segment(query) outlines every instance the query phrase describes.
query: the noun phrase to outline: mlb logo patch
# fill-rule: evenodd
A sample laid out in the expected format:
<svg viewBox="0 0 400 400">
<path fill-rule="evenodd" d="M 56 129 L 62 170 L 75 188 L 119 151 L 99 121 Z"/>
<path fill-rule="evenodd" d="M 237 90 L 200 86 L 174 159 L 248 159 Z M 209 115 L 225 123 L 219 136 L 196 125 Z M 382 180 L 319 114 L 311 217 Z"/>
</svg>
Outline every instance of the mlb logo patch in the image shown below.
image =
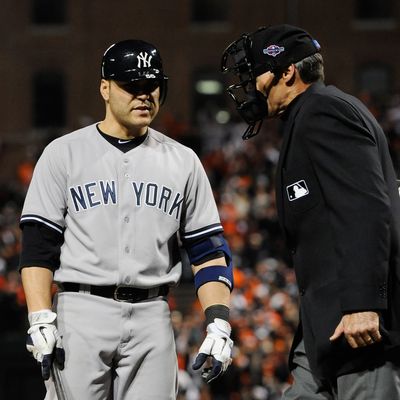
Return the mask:
<svg viewBox="0 0 400 400">
<path fill-rule="evenodd" d="M 309 194 L 309 190 L 305 181 L 304 180 L 300 180 L 286 187 L 286 189 L 289 201 L 293 201 L 305 196 Z"/>
</svg>

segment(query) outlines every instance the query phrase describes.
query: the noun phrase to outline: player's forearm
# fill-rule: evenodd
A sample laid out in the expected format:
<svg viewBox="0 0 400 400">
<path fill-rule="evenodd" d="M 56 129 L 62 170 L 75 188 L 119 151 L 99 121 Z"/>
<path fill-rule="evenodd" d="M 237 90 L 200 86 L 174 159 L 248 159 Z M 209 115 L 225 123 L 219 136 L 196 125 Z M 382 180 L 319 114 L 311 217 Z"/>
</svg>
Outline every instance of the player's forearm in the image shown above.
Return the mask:
<svg viewBox="0 0 400 400">
<path fill-rule="evenodd" d="M 200 303 L 204 311 L 208 306 L 220 304 L 229 307 L 230 299 L 230 291 L 228 287 L 224 284 L 219 282 L 208 282 L 201 286 L 197 292 Z"/>
<path fill-rule="evenodd" d="M 53 279 L 53 274 L 51 270 L 41 267 L 27 267 L 22 269 L 21 276 L 27 302 L 28 312 L 32 312 L 45 309 L 51 309 L 52 301 L 51 290 Z"/>
</svg>

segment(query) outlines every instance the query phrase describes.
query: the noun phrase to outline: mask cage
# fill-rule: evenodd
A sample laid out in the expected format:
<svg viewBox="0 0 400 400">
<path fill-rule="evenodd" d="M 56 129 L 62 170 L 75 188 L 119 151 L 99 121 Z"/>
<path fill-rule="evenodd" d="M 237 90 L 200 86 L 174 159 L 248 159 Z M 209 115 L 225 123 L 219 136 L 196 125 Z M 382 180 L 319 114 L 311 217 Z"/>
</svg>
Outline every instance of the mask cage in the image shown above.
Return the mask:
<svg viewBox="0 0 400 400">
<path fill-rule="evenodd" d="M 227 88 L 227 92 L 233 100 L 240 115 L 249 126 L 248 126 L 242 137 L 244 141 L 258 134 L 262 125 L 263 120 L 267 115 L 267 107 L 264 96 L 256 89 L 256 77 L 254 73 L 253 64 L 250 51 L 252 44 L 251 36 L 247 34 L 243 34 L 239 39 L 229 45 L 225 50 L 222 57 L 221 66 L 222 73 L 232 73 L 237 80 L 237 83 L 232 84 Z"/>
</svg>

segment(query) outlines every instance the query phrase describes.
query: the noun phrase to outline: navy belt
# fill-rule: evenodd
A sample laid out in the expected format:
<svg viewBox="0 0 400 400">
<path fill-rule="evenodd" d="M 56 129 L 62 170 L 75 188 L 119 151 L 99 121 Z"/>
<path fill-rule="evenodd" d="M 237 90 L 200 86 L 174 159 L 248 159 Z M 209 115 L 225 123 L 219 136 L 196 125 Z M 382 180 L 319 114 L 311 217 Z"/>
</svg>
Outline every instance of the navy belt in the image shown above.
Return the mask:
<svg viewBox="0 0 400 400">
<path fill-rule="evenodd" d="M 110 298 L 120 302 L 134 303 L 160 296 L 166 296 L 169 291 L 169 287 L 165 285 L 153 288 L 145 289 L 122 285 L 99 286 L 67 282 L 59 283 L 60 290 L 68 292 L 77 292 L 90 294 L 106 298 Z"/>
</svg>

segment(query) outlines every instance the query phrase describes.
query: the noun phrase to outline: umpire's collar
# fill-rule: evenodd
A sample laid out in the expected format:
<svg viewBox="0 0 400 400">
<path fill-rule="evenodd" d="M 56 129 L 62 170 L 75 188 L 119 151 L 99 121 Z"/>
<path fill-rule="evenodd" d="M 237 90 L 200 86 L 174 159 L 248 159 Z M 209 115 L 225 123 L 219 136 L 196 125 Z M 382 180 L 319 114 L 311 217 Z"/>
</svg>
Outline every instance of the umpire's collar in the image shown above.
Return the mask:
<svg viewBox="0 0 400 400">
<path fill-rule="evenodd" d="M 303 92 L 294 98 L 288 106 L 280 118 L 286 124 L 290 120 L 292 120 L 301 106 L 305 100 L 310 94 L 314 93 L 326 85 L 320 81 L 319 81 L 312 84 Z"/>
</svg>

